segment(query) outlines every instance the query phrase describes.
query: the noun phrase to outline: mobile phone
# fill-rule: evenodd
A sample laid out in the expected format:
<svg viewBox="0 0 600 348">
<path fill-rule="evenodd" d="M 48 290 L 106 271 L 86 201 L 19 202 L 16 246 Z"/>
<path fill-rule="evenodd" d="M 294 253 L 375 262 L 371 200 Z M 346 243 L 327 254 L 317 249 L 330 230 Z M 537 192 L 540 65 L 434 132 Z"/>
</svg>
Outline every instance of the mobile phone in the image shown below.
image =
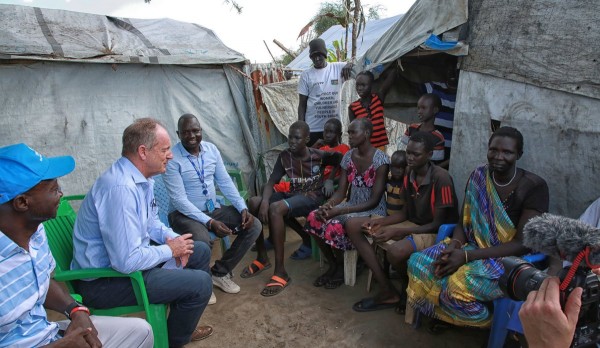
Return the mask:
<svg viewBox="0 0 600 348">
<path fill-rule="evenodd" d="M 233 235 L 236 235 L 240 233 L 243 229 L 242 225 L 238 225 L 240 226 L 235 227 L 232 232 Z"/>
</svg>

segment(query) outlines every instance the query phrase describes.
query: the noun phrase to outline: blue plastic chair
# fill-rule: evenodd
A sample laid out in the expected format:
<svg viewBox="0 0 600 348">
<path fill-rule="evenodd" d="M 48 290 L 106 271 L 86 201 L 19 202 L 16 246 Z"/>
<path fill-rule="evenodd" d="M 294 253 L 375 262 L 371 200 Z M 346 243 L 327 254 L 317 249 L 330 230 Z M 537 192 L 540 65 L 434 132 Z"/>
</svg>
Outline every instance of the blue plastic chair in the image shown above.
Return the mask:
<svg viewBox="0 0 600 348">
<path fill-rule="evenodd" d="M 494 305 L 494 310 L 490 335 L 488 341 L 488 348 L 502 348 L 509 331 L 517 332 L 523 334 L 523 329 L 518 314 L 519 311 L 524 301 L 514 301 L 507 297 L 503 297 L 493 301 Z M 522 257 L 526 261 L 533 263 L 544 261 L 546 258 L 545 254 L 538 253 L 534 254 L 529 254 Z"/>
<path fill-rule="evenodd" d="M 154 181 L 154 195 L 158 209 L 158 213 L 160 221 L 168 227 L 171 227 L 168 221 L 168 217 L 170 200 L 163 180 L 162 175 L 157 175 L 153 177 Z M 225 238 L 221 238 L 221 243 L 222 253 L 228 250 L 230 246 L 230 240 L 228 236 L 223 237 Z M 210 239 L 214 240 L 218 238 L 212 231 L 209 231 Z"/>
</svg>

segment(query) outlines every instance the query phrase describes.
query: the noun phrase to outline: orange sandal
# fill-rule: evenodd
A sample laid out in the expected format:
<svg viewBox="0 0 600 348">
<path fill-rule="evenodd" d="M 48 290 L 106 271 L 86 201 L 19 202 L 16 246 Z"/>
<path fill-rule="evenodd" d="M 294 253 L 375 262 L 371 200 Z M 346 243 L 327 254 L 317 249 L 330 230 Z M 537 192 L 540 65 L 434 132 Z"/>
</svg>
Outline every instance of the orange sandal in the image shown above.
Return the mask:
<svg viewBox="0 0 600 348">
<path fill-rule="evenodd" d="M 290 282 L 291 282 L 291 278 L 287 277 L 289 278 L 286 280 L 278 276 L 274 275 L 271 278 L 271 282 L 266 284 L 265 288 L 261 291 L 261 295 L 267 297 L 274 296 L 278 294 L 285 289 Z"/>
<path fill-rule="evenodd" d="M 248 267 L 244 269 L 240 275 L 241 278 L 250 278 L 255 276 L 262 272 L 262 271 L 270 268 L 272 264 L 268 263 L 264 264 L 257 260 L 254 260 Z M 253 268 L 254 265 L 257 268 Z"/>
</svg>

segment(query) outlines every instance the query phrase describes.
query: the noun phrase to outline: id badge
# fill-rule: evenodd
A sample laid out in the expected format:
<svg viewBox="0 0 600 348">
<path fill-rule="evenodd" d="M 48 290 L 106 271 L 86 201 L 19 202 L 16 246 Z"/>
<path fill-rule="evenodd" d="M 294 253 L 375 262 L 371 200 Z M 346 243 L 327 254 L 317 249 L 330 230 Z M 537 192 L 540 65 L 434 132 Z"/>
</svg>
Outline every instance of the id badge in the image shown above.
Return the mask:
<svg viewBox="0 0 600 348">
<path fill-rule="evenodd" d="M 214 203 L 212 199 L 208 199 L 205 204 L 206 206 L 207 211 L 210 213 L 212 213 L 215 209 Z"/>
</svg>

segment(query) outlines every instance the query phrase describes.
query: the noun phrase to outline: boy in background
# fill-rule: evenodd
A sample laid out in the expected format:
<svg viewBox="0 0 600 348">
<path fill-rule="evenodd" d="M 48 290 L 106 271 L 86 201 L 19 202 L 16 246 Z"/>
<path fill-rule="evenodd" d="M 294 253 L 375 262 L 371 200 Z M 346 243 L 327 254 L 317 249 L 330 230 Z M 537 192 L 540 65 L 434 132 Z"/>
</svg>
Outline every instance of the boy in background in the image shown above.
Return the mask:
<svg viewBox="0 0 600 348">
<path fill-rule="evenodd" d="M 420 123 L 411 124 L 407 129 L 401 140 L 402 144 L 407 145 L 412 134 L 418 131 L 426 132 L 432 135 L 432 141 L 434 141 L 434 146 L 431 161 L 437 165 L 448 170 L 449 160 L 450 159 L 445 157 L 445 142 L 444 137 L 435 127 L 434 123 L 436 114 L 438 113 L 441 108 L 441 101 L 438 95 L 428 93 L 420 97 L 417 104 L 417 110 Z"/>
</svg>

